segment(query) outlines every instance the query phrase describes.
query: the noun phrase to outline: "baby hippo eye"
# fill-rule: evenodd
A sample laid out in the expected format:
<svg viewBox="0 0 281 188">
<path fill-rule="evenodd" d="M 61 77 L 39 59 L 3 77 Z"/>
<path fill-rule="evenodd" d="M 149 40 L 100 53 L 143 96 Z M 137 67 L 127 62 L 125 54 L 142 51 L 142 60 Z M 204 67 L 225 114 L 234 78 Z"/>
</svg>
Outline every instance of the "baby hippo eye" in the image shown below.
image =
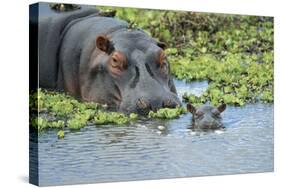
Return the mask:
<svg viewBox="0 0 281 188">
<path fill-rule="evenodd" d="M 204 113 L 201 111 L 197 111 L 195 114 L 196 117 L 203 117 Z"/>
<path fill-rule="evenodd" d="M 220 112 L 217 110 L 213 110 L 212 113 L 214 117 L 220 117 Z"/>
</svg>

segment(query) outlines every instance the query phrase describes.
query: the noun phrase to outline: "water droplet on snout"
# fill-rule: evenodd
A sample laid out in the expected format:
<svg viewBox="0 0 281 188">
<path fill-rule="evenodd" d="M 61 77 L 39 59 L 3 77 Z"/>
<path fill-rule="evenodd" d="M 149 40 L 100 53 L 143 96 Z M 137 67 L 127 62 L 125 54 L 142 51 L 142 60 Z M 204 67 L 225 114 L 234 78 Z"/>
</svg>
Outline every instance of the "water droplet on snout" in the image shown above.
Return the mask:
<svg viewBox="0 0 281 188">
<path fill-rule="evenodd" d="M 217 134 L 223 134 L 225 132 L 222 130 L 215 130 L 214 132 Z"/>
<path fill-rule="evenodd" d="M 160 131 L 156 131 L 157 134 L 161 135 L 163 133 Z"/>
<path fill-rule="evenodd" d="M 161 131 L 165 130 L 166 128 L 163 126 L 158 126 L 157 129 Z"/>
<path fill-rule="evenodd" d="M 148 128 L 144 125 L 140 124 L 136 124 L 136 127 L 143 128 L 143 129 L 147 129 Z"/>
<path fill-rule="evenodd" d="M 192 131 L 188 134 L 193 135 L 191 136 L 198 134 L 194 131 Z"/>
</svg>

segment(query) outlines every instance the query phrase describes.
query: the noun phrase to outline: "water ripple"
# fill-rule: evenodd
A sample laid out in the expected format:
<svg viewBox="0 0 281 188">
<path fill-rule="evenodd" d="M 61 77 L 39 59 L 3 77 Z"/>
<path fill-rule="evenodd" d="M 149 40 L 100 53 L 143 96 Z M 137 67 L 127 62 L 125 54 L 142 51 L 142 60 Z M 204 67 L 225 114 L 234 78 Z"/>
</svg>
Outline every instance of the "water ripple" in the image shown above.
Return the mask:
<svg viewBox="0 0 281 188">
<path fill-rule="evenodd" d="M 157 120 L 140 122 L 127 126 L 118 126 L 110 125 L 102 127 L 90 126 L 86 127 L 80 131 L 74 132 L 66 130 L 65 139 L 57 139 L 55 131 L 51 130 L 46 132 L 39 137 L 39 167 L 40 185 L 74 184 L 81 183 L 106 182 L 180 177 L 256 172 L 273 171 L 273 104 L 251 104 L 241 108 L 228 106 L 226 110 L 223 114 L 223 121 L 226 127 L 224 131 L 218 134 L 214 132 L 195 134 L 189 129 L 191 116 L 190 114 L 185 114 L 181 118 L 169 121 L 159 121 Z M 156 127 L 162 126 L 166 128 L 161 131 Z"/>
</svg>

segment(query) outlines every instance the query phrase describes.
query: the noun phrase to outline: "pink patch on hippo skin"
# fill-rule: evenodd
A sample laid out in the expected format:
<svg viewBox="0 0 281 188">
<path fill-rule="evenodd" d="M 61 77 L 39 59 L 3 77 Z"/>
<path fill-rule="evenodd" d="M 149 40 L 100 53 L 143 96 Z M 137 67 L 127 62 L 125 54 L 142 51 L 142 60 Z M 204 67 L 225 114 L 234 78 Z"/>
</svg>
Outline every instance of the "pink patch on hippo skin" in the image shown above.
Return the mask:
<svg viewBox="0 0 281 188">
<path fill-rule="evenodd" d="M 77 83 L 79 83 L 79 79 L 77 78 L 70 77 L 65 75 L 64 80 L 64 90 L 68 92 L 71 95 L 78 97 L 80 94 L 79 84 Z"/>
<path fill-rule="evenodd" d="M 116 51 L 112 53 L 112 55 L 110 59 L 109 58 L 108 68 L 110 71 L 114 76 L 118 76 L 122 74 L 123 71 L 127 68 L 128 64 L 126 57 L 122 52 Z"/>
<path fill-rule="evenodd" d="M 159 52 L 159 56 L 157 62 L 156 60 L 156 64 L 158 64 L 162 73 L 167 74 L 168 72 L 168 66 L 167 59 L 166 55 L 163 50 L 160 50 Z"/>
</svg>

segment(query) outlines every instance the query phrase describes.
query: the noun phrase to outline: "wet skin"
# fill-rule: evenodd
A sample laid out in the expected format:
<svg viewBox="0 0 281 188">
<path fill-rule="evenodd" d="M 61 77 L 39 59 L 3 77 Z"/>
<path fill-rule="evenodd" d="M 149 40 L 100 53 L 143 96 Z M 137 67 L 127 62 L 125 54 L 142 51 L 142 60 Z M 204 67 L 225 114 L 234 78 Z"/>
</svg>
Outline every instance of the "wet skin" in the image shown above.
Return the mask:
<svg viewBox="0 0 281 188">
<path fill-rule="evenodd" d="M 192 129 L 199 130 L 212 130 L 217 129 L 224 128 L 222 123 L 221 120 L 221 114 L 226 108 L 226 104 L 221 104 L 220 106 L 216 107 L 214 107 L 210 105 L 204 105 L 197 108 L 196 108 L 191 104 L 187 104 L 187 108 L 192 114 Z"/>
<path fill-rule="evenodd" d="M 140 29 L 129 29 L 128 24 L 124 21 L 113 18 L 94 16 L 88 16 L 65 26 L 64 34 L 61 38 L 57 58 L 57 66 L 50 67 L 58 67 L 57 74 L 55 75 L 47 68 L 51 66 L 41 65 L 45 67 L 40 69 L 43 74 L 39 74 L 41 87 L 63 90 L 83 101 L 91 101 L 106 104 L 113 110 L 120 111 L 127 113 L 132 112 L 136 112 L 142 114 L 146 114 L 151 110 L 155 110 L 165 107 L 173 108 L 181 104 L 176 91 L 170 72 L 170 66 L 167 58 L 164 52 L 165 44 L 154 39 Z M 51 79 L 54 75 L 56 79 Z M 44 61 L 50 64 L 50 61 Z"/>
</svg>

